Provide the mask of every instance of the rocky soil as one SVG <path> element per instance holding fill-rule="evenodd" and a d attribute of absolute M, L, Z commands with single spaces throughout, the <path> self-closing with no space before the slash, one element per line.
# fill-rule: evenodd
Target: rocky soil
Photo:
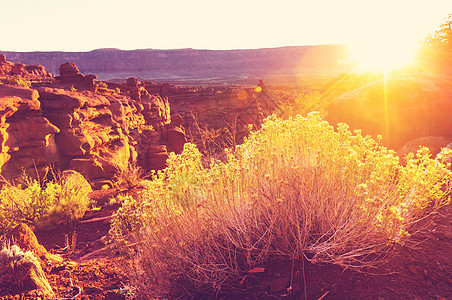
<path fill-rule="evenodd" d="M 448 205 L 436 213 L 424 219 L 413 234 L 412 239 L 407 245 L 395 247 L 393 256 L 377 268 L 358 272 L 331 265 L 315 265 L 305 261 L 273 261 L 266 265 L 256 267 L 242 276 L 241 281 L 242 290 L 232 294 L 220 294 L 216 296 L 201 294 L 193 296 L 197 299 L 358 299 L 426 299 L 443 300 L 452 298 L 452 259 L 450 255 L 452 244 L 452 207 Z M 128 284 L 127 274 L 130 270 L 124 269 L 124 263 L 118 264 L 122 259 L 113 247 L 105 245 L 102 241 L 109 229 L 109 218 L 115 209 L 106 205 L 107 199 L 119 192 L 114 190 L 106 190 L 92 193 L 93 199 L 104 205 L 101 210 L 88 212 L 80 223 L 35 233 L 38 240 L 49 252 L 61 255 L 62 261 L 44 264 L 45 273 L 58 298 L 69 298 L 77 294 L 80 288 L 80 296 L 76 299 L 133 299 L 134 289 Z M 0 299 L 41 299 L 37 291 L 25 292 L 13 291 L 1 286 Z M 65 236 L 71 237 L 76 234 L 75 250 L 71 253 L 65 248 Z"/>

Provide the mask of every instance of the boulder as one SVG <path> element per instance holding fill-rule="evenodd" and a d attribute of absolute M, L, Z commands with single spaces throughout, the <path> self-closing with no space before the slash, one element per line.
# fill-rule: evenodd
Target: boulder
<path fill-rule="evenodd" d="M 27 225 L 22 223 L 16 227 L 6 234 L 8 240 L 14 241 L 14 244 L 21 248 L 24 251 L 28 251 L 32 252 L 34 256 L 42 260 L 49 261 L 47 260 L 54 261 L 56 260 L 59 261 L 62 259 L 60 257 L 49 253 L 47 251 L 38 241 L 34 233 Z"/>
<path fill-rule="evenodd" d="M 33 254 L 31 251 L 23 251 L 19 246 L 15 245 L 5 244 L 0 252 L 0 288 L 2 291 L 10 291 L 11 294 L 15 294 L 34 290 L 38 290 L 46 296 L 49 297 L 55 297 L 54 293 L 43 271 L 39 261 Z"/>
<path fill-rule="evenodd" d="M 73 63 L 72 62 L 68 62 L 61 65 L 60 64 L 59 70 L 60 76 L 71 76 L 79 74 L 79 70 L 77 66 Z"/>
<path fill-rule="evenodd" d="M 126 83 L 128 87 L 138 87 L 139 83 L 139 80 L 137 78 L 133 77 L 126 79 Z"/>
<path fill-rule="evenodd" d="M 86 90 L 90 90 L 93 92 L 97 92 L 98 86 L 94 81 L 97 77 L 97 75 L 84 75 L 80 73 L 79 69 L 73 62 L 68 62 L 60 65 L 59 70 L 60 76 L 56 77 L 57 80 L 63 84 L 69 85 L 73 88 Z"/>
<path fill-rule="evenodd" d="M 184 147 L 184 145 L 187 141 L 186 140 L 185 132 L 179 127 L 173 127 L 175 128 L 168 129 L 166 133 L 166 142 L 168 146 L 168 148 L 170 152 L 174 152 L 178 154 L 182 152 Z"/>
<path fill-rule="evenodd" d="M 428 147 L 433 157 L 440 153 L 442 148 L 446 148 L 452 141 L 452 137 L 438 137 L 430 136 L 428 137 L 422 137 L 406 142 L 398 151 L 398 156 L 403 157 L 409 153 L 415 153 L 422 147 Z"/>
<path fill-rule="evenodd" d="M 167 165 L 166 162 L 168 158 L 168 153 L 166 147 L 166 146 L 161 145 L 159 146 L 155 146 L 149 147 L 148 154 L 147 166 L 146 166 L 148 170 L 160 170 L 166 168 Z"/>

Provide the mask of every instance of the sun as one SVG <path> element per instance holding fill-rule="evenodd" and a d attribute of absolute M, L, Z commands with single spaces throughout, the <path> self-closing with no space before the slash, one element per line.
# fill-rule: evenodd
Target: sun
<path fill-rule="evenodd" d="M 348 43 L 349 49 L 352 56 L 352 60 L 356 62 L 358 71 L 375 71 L 388 72 L 415 63 L 414 59 L 419 48 L 421 39 L 419 34 L 407 32 L 400 32 L 397 27 L 393 27 L 389 26 L 381 26 L 374 31 L 362 36 L 355 41 Z"/>
<path fill-rule="evenodd" d="M 359 42 L 349 45 L 349 48 L 352 56 L 352 60 L 357 63 L 357 71 L 368 72 L 366 71 L 388 72 L 414 63 L 414 60 L 418 46 L 417 41 L 408 41 L 403 39 L 391 38 L 381 38 L 376 40 Z"/>
<path fill-rule="evenodd" d="M 422 41 L 426 35 L 434 31 L 447 14 L 434 8 L 434 4 L 416 5 L 412 5 L 410 1 L 385 1 L 381 0 L 365 7 L 363 6 L 353 21 L 353 25 L 346 34 L 347 38 L 346 42 L 351 53 L 351 60 L 357 63 L 357 70 L 362 71 L 381 71 L 386 72 L 403 67 L 407 65 L 415 64 L 415 57 Z"/>

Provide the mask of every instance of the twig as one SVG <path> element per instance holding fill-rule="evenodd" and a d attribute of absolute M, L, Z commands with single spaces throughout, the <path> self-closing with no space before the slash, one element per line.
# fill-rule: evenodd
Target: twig
<path fill-rule="evenodd" d="M 320 300 L 321 300 L 325 298 L 329 293 L 329 291 L 327 291 L 319 298 L 317 299 Z"/>

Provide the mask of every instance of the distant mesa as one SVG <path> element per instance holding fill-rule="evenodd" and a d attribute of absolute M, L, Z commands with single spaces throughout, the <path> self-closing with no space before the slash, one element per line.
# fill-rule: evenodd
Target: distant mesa
<path fill-rule="evenodd" d="M 344 45 L 319 45 L 317 46 L 307 46 L 238 50 L 200 50 L 194 49 L 158 50 L 153 49 L 133 50 L 126 51 L 112 48 L 95 50 L 88 52 L 3 52 L 10 60 L 22 62 L 26 64 L 41 64 L 54 74 L 58 73 L 60 65 L 70 61 L 77 65 L 82 73 L 89 74 L 97 74 L 102 81 L 117 78 L 137 77 L 148 80 L 158 80 L 165 81 L 179 79 L 219 78 L 225 81 L 233 79 L 238 79 L 248 76 L 295 76 L 301 74 L 309 75 L 336 74 L 348 72 L 354 66 L 346 63 L 349 54 Z"/>

